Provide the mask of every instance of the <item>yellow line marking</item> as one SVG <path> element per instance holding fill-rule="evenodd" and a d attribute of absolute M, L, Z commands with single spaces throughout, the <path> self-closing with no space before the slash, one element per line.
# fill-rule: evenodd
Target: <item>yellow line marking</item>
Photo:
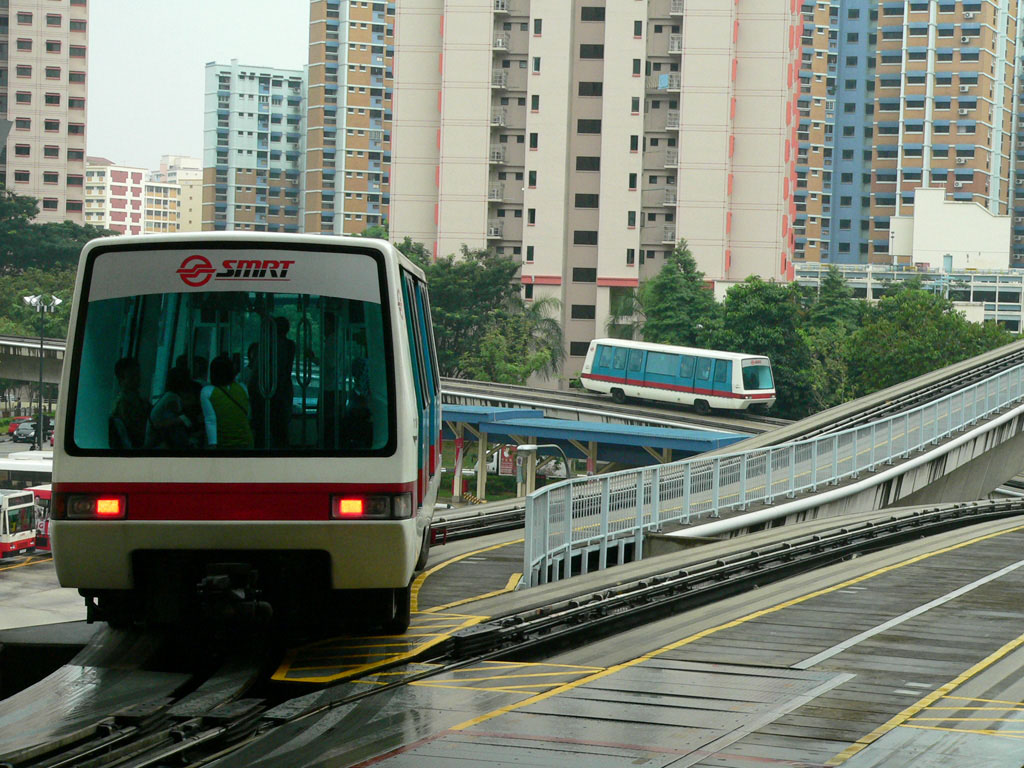
<path fill-rule="evenodd" d="M 506 593 L 514 590 L 522 577 L 522 573 L 514 573 L 509 579 L 505 587 L 501 589 L 456 601 L 425 610 L 424 613 L 429 613 L 446 610 L 461 605 Z"/>
<path fill-rule="evenodd" d="M 939 707 L 931 706 L 927 711 L 949 710 L 956 711 L 996 711 L 1000 712 L 1015 711 L 1024 711 L 1024 708 L 1008 707 L 968 707 L 964 706 L 954 707 Z"/>
<path fill-rule="evenodd" d="M 993 729 L 964 729 L 930 726 L 921 726 L 906 724 L 903 727 L 931 730 L 994 736 L 1002 736 L 1007 738 L 1020 739 L 1024 738 L 1024 731 Z"/>
<path fill-rule="evenodd" d="M 560 672 L 532 673 L 501 675 L 478 677 L 452 677 L 447 679 L 453 682 L 481 682 L 491 680 L 507 680 L 515 678 L 528 678 L 551 677 L 559 676 L 563 677 L 571 672 L 567 671 L 558 671 Z"/>
<path fill-rule="evenodd" d="M 410 685 L 421 687 L 428 687 L 434 689 L 447 689 L 465 691 L 480 691 L 509 693 L 528 696 L 529 692 L 503 687 L 469 686 L 448 685 L 423 681 L 413 681 Z"/>
<path fill-rule="evenodd" d="M 7 566 L 0 568 L 1 571 L 11 570 L 37 564 L 43 562 L 51 562 L 53 557 L 41 557 L 37 559 L 31 559 L 25 562 Z"/>
<path fill-rule="evenodd" d="M 813 592 L 749 614 L 738 619 L 706 629 L 635 658 L 511 705 L 505 706 L 486 714 L 471 719 L 452 727 L 454 731 L 463 730 L 523 707 L 558 695 L 653 659 L 667 652 L 677 649 L 725 629 L 731 628 L 802 603 L 819 596 L 831 593 L 915 563 L 996 537 L 1024 530 L 1023 525 L 972 539 L 900 562 Z M 1024 635 L 1013 643 L 1024 642 Z M 919 709 L 909 713 L 906 717 L 913 716 Z"/>
<path fill-rule="evenodd" d="M 1021 723 L 1024 724 L 1024 720 L 1020 718 L 1000 718 L 978 717 L 936 717 L 932 718 L 926 717 L 915 717 L 907 722 L 914 723 L 932 721 L 941 722 L 953 720 L 960 721 L 1009 722 Z"/>
<path fill-rule="evenodd" d="M 1015 706 L 1024 706 L 1024 702 L 1020 701 L 1016 701 L 996 700 L 972 697 L 951 696 L 943 697 L 950 700 L 977 701 L 986 703 L 1005 704 L 1009 704 Z"/>
<path fill-rule="evenodd" d="M 1024 634 L 1022 634 L 950 681 L 907 708 L 865 736 L 855 742 L 825 764 L 831 766 L 838 765 L 850 758 L 890 731 L 901 725 L 968 680 L 1017 648 L 1024 644 Z M 1020 530 L 1015 528 L 1004 533 Z"/>
<path fill-rule="evenodd" d="M 411 588 L 411 611 L 418 611 L 418 596 L 423 584 L 428 577 L 448 566 L 470 557 L 512 545 L 523 543 L 524 539 L 520 538 L 513 541 L 498 544 L 465 553 L 445 561 L 422 573 L 414 579 Z"/>

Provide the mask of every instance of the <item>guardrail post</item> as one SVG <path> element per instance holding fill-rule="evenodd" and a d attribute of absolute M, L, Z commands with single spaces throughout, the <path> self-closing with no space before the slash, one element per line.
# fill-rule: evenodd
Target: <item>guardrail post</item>
<path fill-rule="evenodd" d="M 691 483 L 691 471 L 692 467 L 690 462 L 687 462 L 684 467 L 683 509 L 685 512 L 685 523 L 689 525 L 690 519 L 690 505 Z"/>
<path fill-rule="evenodd" d="M 890 465 L 893 463 L 894 448 L 893 441 L 893 419 L 891 416 L 888 420 L 888 435 L 887 456 L 886 463 Z"/>
<path fill-rule="evenodd" d="M 600 524 L 599 570 L 604 570 L 607 566 L 608 526 L 610 511 L 610 478 L 606 477 L 602 478 L 601 497 Z"/>
<path fill-rule="evenodd" d="M 565 540 L 564 548 L 565 554 L 565 576 L 571 578 L 572 576 L 573 528 L 573 482 L 571 481 L 564 487 L 567 495 L 565 518 L 565 528 L 564 532 Z M 580 557 L 586 557 L 585 550 Z"/>
<path fill-rule="evenodd" d="M 550 493 L 546 493 L 544 498 L 546 502 L 545 507 L 545 513 L 540 517 L 541 527 L 541 535 L 540 539 L 543 543 L 544 552 L 541 561 L 540 584 L 546 584 L 551 580 L 549 571 L 552 562 L 551 555 L 550 526 Z M 555 574 L 555 580 L 557 580 L 557 574 Z"/>
<path fill-rule="evenodd" d="M 904 450 L 902 454 L 902 458 L 906 458 L 909 457 L 910 447 L 910 438 L 909 433 L 910 417 L 909 413 L 904 415 Z"/>
<path fill-rule="evenodd" d="M 661 465 L 654 466 L 654 477 L 652 481 L 652 497 L 651 520 L 651 528 L 655 531 L 660 531 L 661 527 L 660 522 L 660 473 Z"/>
<path fill-rule="evenodd" d="M 646 470 L 640 469 L 638 475 L 638 484 L 637 517 L 633 534 L 634 544 L 633 560 L 636 561 L 642 559 L 643 538 L 645 529 L 644 522 L 644 502 L 646 494 Z"/>
<path fill-rule="evenodd" d="M 818 447 L 819 439 L 815 438 L 812 444 L 812 460 L 811 483 L 812 491 L 817 491 L 817 474 L 818 452 Z"/>
<path fill-rule="evenodd" d="M 790 469 L 789 478 L 789 486 L 787 494 L 788 498 L 794 498 L 796 493 L 796 465 L 797 461 L 796 448 L 796 443 L 790 445 L 789 450 L 790 457 L 789 458 Z"/>
<path fill-rule="evenodd" d="M 833 447 L 832 452 L 833 456 L 832 469 L 830 484 L 838 484 L 839 466 L 838 464 L 839 460 L 839 439 L 838 434 L 832 437 Z"/>
<path fill-rule="evenodd" d="M 877 429 L 876 424 L 872 421 L 871 428 L 869 458 L 869 464 L 868 469 L 873 472 L 875 468 L 875 455 L 877 439 Z"/>
<path fill-rule="evenodd" d="M 773 480 L 772 476 L 773 472 L 773 465 L 774 449 L 770 448 L 767 455 L 767 463 L 765 477 L 765 490 L 764 499 L 770 504 L 774 497 L 773 492 Z"/>
<path fill-rule="evenodd" d="M 740 460 L 739 497 L 739 505 L 740 509 L 745 509 L 747 504 L 746 487 L 748 460 L 749 454 L 744 454 Z"/>
<path fill-rule="evenodd" d="M 719 508 L 720 486 L 721 478 L 720 480 L 721 461 L 720 457 L 713 458 L 713 473 L 712 482 L 713 486 L 712 491 L 712 505 L 713 509 L 711 517 L 715 518 L 719 517 Z"/>
<path fill-rule="evenodd" d="M 858 444 L 857 436 L 858 434 L 858 430 L 855 426 L 852 433 L 852 476 L 856 478 L 859 476 L 859 457 L 857 448 Z"/>
<path fill-rule="evenodd" d="M 533 557 L 534 506 L 534 500 L 531 496 L 527 496 L 525 504 L 524 523 L 525 523 L 524 534 L 523 573 L 529 587 L 537 585 L 537 574 L 534 568 Z"/>

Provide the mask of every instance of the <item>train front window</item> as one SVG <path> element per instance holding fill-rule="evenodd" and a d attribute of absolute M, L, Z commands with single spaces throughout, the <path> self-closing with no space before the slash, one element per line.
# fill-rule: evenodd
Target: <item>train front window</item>
<path fill-rule="evenodd" d="M 752 390 L 769 390 L 774 388 L 773 378 L 770 365 L 765 361 L 743 361 L 742 368 L 743 382 L 745 389 Z"/>
<path fill-rule="evenodd" d="M 261 278 L 224 280 L 222 285 L 203 283 L 204 290 L 151 291 L 144 278 L 126 292 L 127 280 L 112 289 L 105 279 L 124 253 L 110 253 L 97 257 L 73 374 L 74 408 L 69 432 L 75 449 L 186 455 L 236 451 L 276 454 L 319 452 L 365 454 L 383 450 L 389 443 L 393 426 L 390 379 L 392 369 L 378 282 L 378 264 L 370 256 L 348 260 L 347 269 L 311 270 L 321 291 L 300 292 L 311 279 L 271 282 Z M 189 257 L 158 255 L 166 265 L 186 265 Z M 265 258 L 250 261 L 226 260 L 221 263 L 267 263 Z M 278 285 L 298 292 L 277 292 Z"/>

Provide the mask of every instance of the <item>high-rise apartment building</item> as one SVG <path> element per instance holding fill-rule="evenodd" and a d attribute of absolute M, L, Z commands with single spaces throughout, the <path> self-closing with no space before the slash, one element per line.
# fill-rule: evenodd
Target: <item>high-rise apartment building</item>
<path fill-rule="evenodd" d="M 86 198 L 85 223 L 124 234 L 147 234 L 176 232 L 180 230 L 181 215 L 180 200 L 180 185 L 167 182 L 146 180 L 150 172 L 138 167 L 121 166 L 105 158 L 89 156 L 86 168 Z"/>
<path fill-rule="evenodd" d="M 88 32 L 88 8 L 85 0 L 5 0 L 0 6 L 0 118 L 10 120 L 13 124 L 6 141 L 6 163 L 0 165 L 0 182 L 18 194 L 36 197 L 39 201 L 38 222 L 71 220 L 83 224 L 86 133 L 86 88 Z"/>
<path fill-rule="evenodd" d="M 302 175 L 304 165 L 306 80 L 304 71 L 244 65 L 233 59 L 229 65 L 209 63 L 206 67 L 202 230 L 233 230 L 287 232 L 301 232 L 302 218 L 300 211 Z"/>
<path fill-rule="evenodd" d="M 304 232 L 352 234 L 382 223 L 388 217 L 390 201 L 391 116 L 393 43 L 395 3 L 376 0 L 357 2 L 346 0 L 311 0 L 304 204 Z"/>
<path fill-rule="evenodd" d="M 160 168 L 149 173 L 148 178 L 152 181 L 165 182 L 177 184 L 186 179 L 202 179 L 203 171 L 202 160 L 194 157 L 179 155 L 161 155 Z"/>
<path fill-rule="evenodd" d="M 413 6 L 399 4 L 395 25 L 395 89 L 391 235 L 422 241 L 438 256 L 457 252 L 462 245 L 521 256 L 525 297 L 559 297 L 568 355 L 566 370 L 578 369 L 591 339 L 604 334 L 614 293 L 658 271 L 678 239 L 686 238 L 701 270 L 712 280 L 741 280 L 750 275 L 785 279 L 792 267 L 797 120 L 799 9 L 789 0 L 650 0 L 644 3 L 591 0 L 467 0 L 456 6 L 439 0 L 422 0 Z"/>
<path fill-rule="evenodd" d="M 1019 4 L 1016 0 L 835 0 L 802 3 L 803 20 L 797 206 L 796 259 L 838 263 L 892 262 L 892 217 L 914 215 L 914 191 L 920 187 L 942 188 L 948 200 L 976 202 L 997 216 L 1011 213 L 1017 191 L 1016 168 L 1020 122 L 1017 92 L 1022 88 L 1017 62 Z M 1007 266 L 1024 266 L 1024 203 L 1014 214 L 1022 218 L 1012 260 L 1007 242 Z"/>

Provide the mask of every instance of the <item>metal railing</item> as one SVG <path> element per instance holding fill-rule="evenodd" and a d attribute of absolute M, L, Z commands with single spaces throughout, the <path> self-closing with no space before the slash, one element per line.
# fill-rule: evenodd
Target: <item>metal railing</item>
<path fill-rule="evenodd" d="M 723 510 L 742 509 L 752 504 L 765 504 L 831 485 L 904 457 L 957 432 L 1024 397 L 1024 366 L 1014 367 L 934 402 L 871 424 L 807 440 L 753 450 L 564 481 L 539 490 L 527 497 L 524 557 L 524 586 L 534 586 L 624 561 L 630 548 L 633 561 L 642 557 L 644 534 L 668 523 L 690 523 L 694 518 L 715 517 Z"/>

